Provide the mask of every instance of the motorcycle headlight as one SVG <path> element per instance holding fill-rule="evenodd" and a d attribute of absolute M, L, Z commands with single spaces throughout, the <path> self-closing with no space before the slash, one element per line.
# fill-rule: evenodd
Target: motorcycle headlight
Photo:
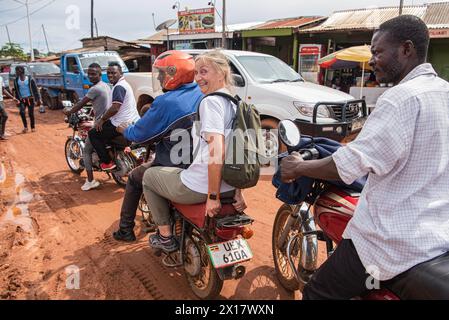
<path fill-rule="evenodd" d="M 315 105 L 314 104 L 310 104 L 297 101 L 294 101 L 293 104 L 303 116 L 313 117 L 313 110 Z M 317 113 L 317 117 L 320 118 L 328 118 L 332 117 L 327 106 L 323 105 L 322 105 L 318 107 Z"/>

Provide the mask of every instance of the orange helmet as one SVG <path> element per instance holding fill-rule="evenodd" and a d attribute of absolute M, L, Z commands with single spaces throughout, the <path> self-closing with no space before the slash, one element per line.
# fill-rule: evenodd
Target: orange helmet
<path fill-rule="evenodd" d="M 153 65 L 153 90 L 156 92 L 162 88 L 166 90 L 173 90 L 184 84 L 190 83 L 194 81 L 194 69 L 195 65 L 192 55 L 180 51 L 172 50 L 163 53 L 157 57 Z"/>

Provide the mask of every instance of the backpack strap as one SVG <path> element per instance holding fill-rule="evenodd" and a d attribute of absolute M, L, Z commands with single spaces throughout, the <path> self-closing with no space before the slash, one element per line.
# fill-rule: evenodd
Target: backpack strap
<path fill-rule="evenodd" d="M 233 96 L 229 94 L 222 92 L 212 92 L 212 93 L 205 95 L 202 99 L 198 105 L 198 107 L 196 117 L 196 121 L 199 121 L 200 119 L 200 115 L 199 111 L 201 103 L 201 101 L 207 97 L 212 96 L 219 96 L 223 97 L 227 99 L 236 105 L 237 109 L 239 106 L 239 102 L 240 104 L 241 98 L 237 95 Z M 234 121 L 235 119 L 235 114 L 234 116 Z"/>

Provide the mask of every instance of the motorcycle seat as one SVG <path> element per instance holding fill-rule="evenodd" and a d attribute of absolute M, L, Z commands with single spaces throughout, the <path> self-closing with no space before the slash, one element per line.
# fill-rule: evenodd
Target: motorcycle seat
<path fill-rule="evenodd" d="M 394 293 L 401 299 L 405 300 L 424 299 L 439 300 L 441 299 L 449 299 L 449 252 L 428 261 L 415 266 L 409 270 L 386 282 L 385 286 Z"/>
<path fill-rule="evenodd" d="M 205 214 L 206 210 L 206 203 L 195 204 L 191 205 L 172 203 L 173 206 L 187 219 L 193 223 L 200 228 L 204 228 L 205 224 L 206 216 Z M 232 204 L 222 204 L 221 212 L 216 216 L 222 217 L 230 215 L 237 214 L 237 212 Z"/>

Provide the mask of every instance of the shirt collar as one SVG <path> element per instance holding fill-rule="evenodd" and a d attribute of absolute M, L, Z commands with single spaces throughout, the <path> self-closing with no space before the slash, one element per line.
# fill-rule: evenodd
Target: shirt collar
<path fill-rule="evenodd" d="M 419 76 L 426 75 L 432 75 L 437 76 L 437 74 L 430 63 L 424 63 L 417 66 L 411 71 L 401 80 L 399 84 L 401 84 L 411 80 Z"/>

